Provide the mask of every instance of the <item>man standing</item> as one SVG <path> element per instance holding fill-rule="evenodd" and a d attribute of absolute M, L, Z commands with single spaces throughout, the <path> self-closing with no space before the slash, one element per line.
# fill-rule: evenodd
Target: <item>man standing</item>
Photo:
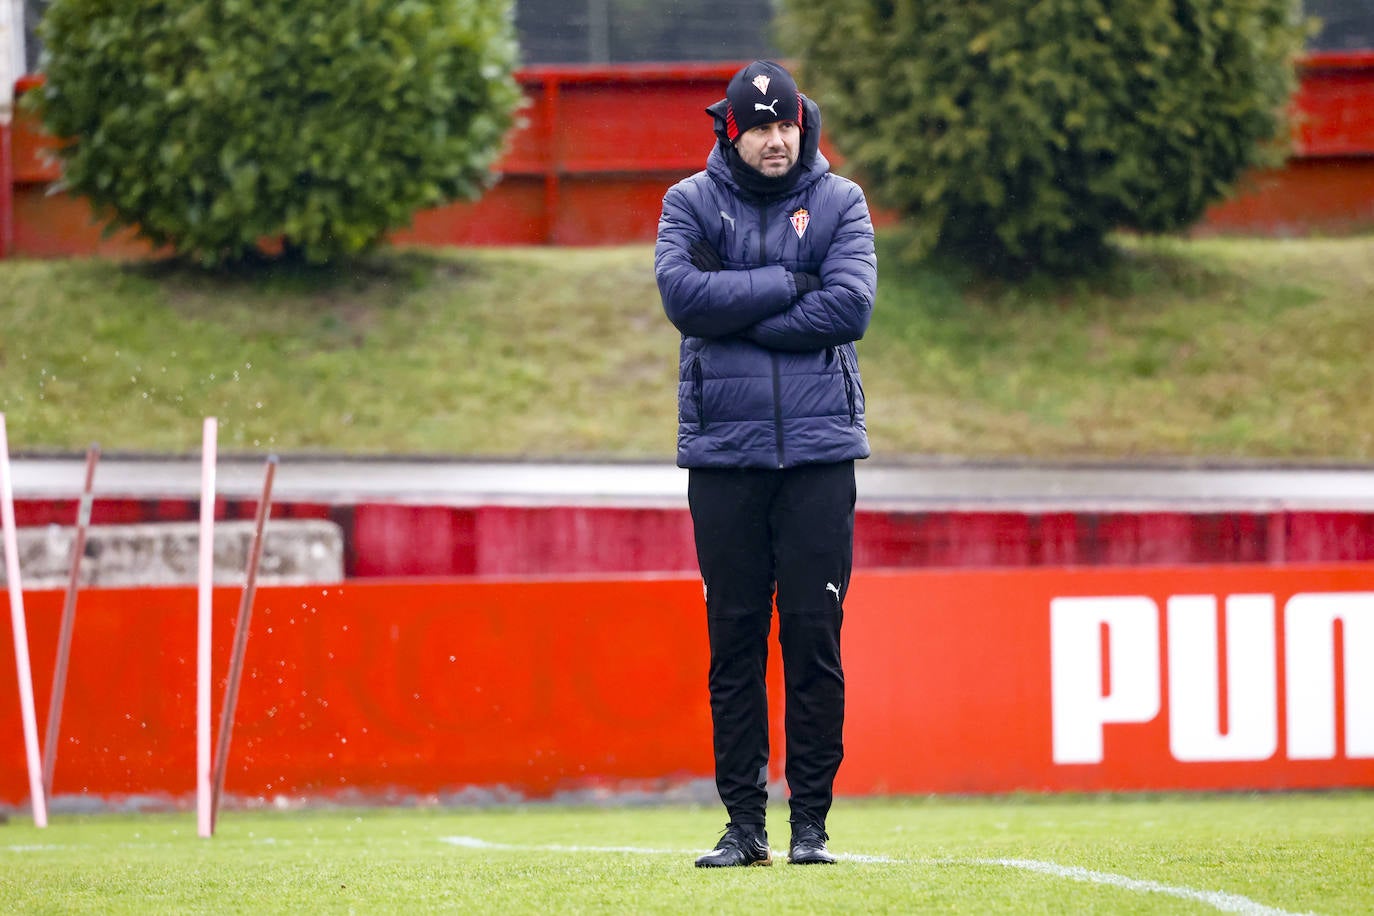
<path fill-rule="evenodd" d="M 665 196 L 655 251 L 656 277 L 667 317 L 682 333 L 680 352 L 678 465 L 689 469 L 689 504 L 705 591 L 710 653 L 709 682 L 717 788 L 730 819 L 716 848 L 695 861 L 699 867 L 769 865 L 772 860 L 765 829 L 769 745 L 765 669 L 775 596 L 785 684 L 786 774 L 790 795 L 790 863 L 832 864 L 825 826 L 843 750 L 844 683 L 840 647 L 843 606 L 851 572 L 855 497 L 854 460 L 869 456 L 862 391 L 854 345 L 868 327 L 875 294 L 877 269 L 871 221 L 863 193 L 855 183 L 832 174 L 819 148 L 820 111 L 782 66 L 757 60 L 733 75 L 723 99 L 705 110 L 714 118 L 716 140 L 705 169 L 672 187 Z"/>

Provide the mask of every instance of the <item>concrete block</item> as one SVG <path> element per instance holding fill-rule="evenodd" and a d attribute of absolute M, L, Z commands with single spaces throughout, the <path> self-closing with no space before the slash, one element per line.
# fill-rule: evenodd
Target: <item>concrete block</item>
<path fill-rule="evenodd" d="M 199 553 L 199 522 L 171 522 L 124 525 L 95 525 L 89 526 L 80 575 L 80 585 L 96 587 L 131 587 L 196 584 L 198 575 Z M 338 582 L 343 580 L 343 533 L 335 522 L 315 519 L 285 519 L 267 521 L 257 581 L 261 585 L 289 585 Z M 67 588 L 76 529 L 68 525 L 20 528 L 17 533 L 22 586 L 26 589 Z M 214 581 L 216 585 L 244 585 L 255 525 L 254 521 L 218 521 L 214 527 Z M 6 571 L 0 567 L 0 583 L 6 582 Z"/>

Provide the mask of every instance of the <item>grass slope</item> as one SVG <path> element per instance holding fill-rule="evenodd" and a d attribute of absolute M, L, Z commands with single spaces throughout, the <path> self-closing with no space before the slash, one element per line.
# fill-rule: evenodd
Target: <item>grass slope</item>
<path fill-rule="evenodd" d="M 388 251 L 343 274 L 276 270 L 249 276 L 206 275 L 158 264 L 126 265 L 101 261 L 0 261 L 0 401 L 15 452 L 80 451 L 95 440 L 109 452 L 193 453 L 198 449 L 200 417 L 218 416 L 224 451 L 670 459 L 674 449 L 677 333 L 661 314 L 648 245 L 622 248 Z M 890 459 L 919 454 L 1048 458 L 1216 457 L 1362 461 L 1374 460 L 1374 315 L 1374 236 L 1331 240 L 1133 240 L 1116 265 L 1086 280 L 1005 285 L 976 281 L 953 269 L 899 264 L 900 238 L 880 239 L 880 295 L 870 332 L 860 344 L 875 456 Z"/>
<path fill-rule="evenodd" d="M 1367 912 L 1374 890 L 1368 864 L 1374 849 L 1374 793 L 1284 795 L 1089 797 L 840 801 L 831 817 L 832 848 L 845 857 L 836 867 L 694 870 L 691 857 L 713 843 L 723 816 L 716 811 L 685 807 L 321 810 L 225 813 L 213 840 L 197 839 L 192 814 L 60 816 L 44 831 L 16 820 L 0 829 L 0 911 L 32 913 L 416 913 L 439 912 L 544 913 L 1076 913 L 1153 914 L 1227 912 L 1258 914 Z M 773 825 L 773 845 L 786 848 L 786 824 Z"/>

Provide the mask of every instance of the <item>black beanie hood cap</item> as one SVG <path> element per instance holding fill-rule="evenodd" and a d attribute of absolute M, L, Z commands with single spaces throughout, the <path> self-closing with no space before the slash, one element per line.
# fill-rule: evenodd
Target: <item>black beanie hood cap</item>
<path fill-rule="evenodd" d="M 773 61 L 756 60 L 740 70 L 731 78 L 726 91 L 725 129 L 728 140 L 732 143 L 743 133 L 754 127 L 777 121 L 794 120 L 804 129 L 802 101 L 795 82 L 788 71 Z"/>

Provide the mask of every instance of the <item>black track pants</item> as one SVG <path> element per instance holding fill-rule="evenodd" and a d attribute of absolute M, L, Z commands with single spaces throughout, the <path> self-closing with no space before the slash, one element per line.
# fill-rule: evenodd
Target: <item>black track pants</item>
<path fill-rule="evenodd" d="M 833 781 L 843 756 L 844 679 L 839 645 L 844 603 L 852 565 L 855 482 L 853 461 L 780 470 L 732 469 L 692 469 L 689 474 L 689 500 L 699 564 L 705 585 L 710 651 L 709 687 L 712 713 L 717 788 L 732 822 L 763 824 L 767 798 L 768 728 L 765 671 L 775 588 L 785 685 L 786 769 L 792 820 L 825 823 L 833 797 Z"/>

